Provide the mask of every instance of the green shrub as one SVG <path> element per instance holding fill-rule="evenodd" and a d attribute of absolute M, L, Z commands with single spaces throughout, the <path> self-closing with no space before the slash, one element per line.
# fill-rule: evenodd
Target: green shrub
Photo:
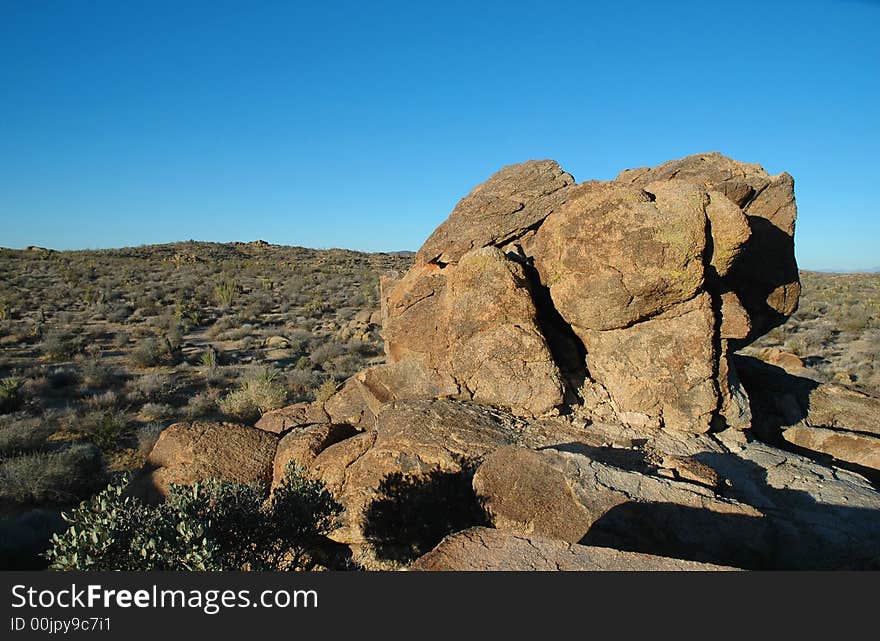
<path fill-rule="evenodd" d="M 266 488 L 256 484 L 240 484 L 214 479 L 189 486 L 172 486 L 165 502 L 151 506 L 125 494 L 126 478 L 106 489 L 64 517 L 71 527 L 63 534 L 54 536 L 47 556 L 51 568 L 59 570 L 265 570 L 281 571 L 313 569 L 319 562 L 319 549 L 335 526 L 341 509 L 321 482 L 307 479 L 300 468 L 290 464 L 283 484 L 266 501 Z"/>
<path fill-rule="evenodd" d="M 103 450 L 107 451 L 118 447 L 122 438 L 128 435 L 128 417 L 124 412 L 111 409 L 100 411 L 91 411 L 83 415 L 73 426 L 74 431 L 79 432 Z"/>
<path fill-rule="evenodd" d="M 17 377 L 7 377 L 0 380 L 0 414 L 10 413 L 19 410 L 23 402 L 22 387 L 24 384 L 24 379 Z"/>
<path fill-rule="evenodd" d="M 197 302 L 189 298 L 176 299 L 175 305 L 174 318 L 177 324 L 181 325 L 188 330 L 199 326 L 203 321 L 203 316 L 202 311 Z"/>
<path fill-rule="evenodd" d="M 167 353 L 167 349 L 154 337 L 147 337 L 140 342 L 130 353 L 130 360 L 133 366 L 143 368 L 158 366 L 164 359 Z"/>
<path fill-rule="evenodd" d="M 234 280 L 228 278 L 220 281 L 214 286 L 214 296 L 218 305 L 224 308 L 228 308 L 235 299 L 238 292 L 238 287 Z"/>
<path fill-rule="evenodd" d="M 315 400 L 320 403 L 322 403 L 326 401 L 336 393 L 337 389 L 337 384 L 332 378 L 325 381 L 319 386 L 315 392 Z"/>

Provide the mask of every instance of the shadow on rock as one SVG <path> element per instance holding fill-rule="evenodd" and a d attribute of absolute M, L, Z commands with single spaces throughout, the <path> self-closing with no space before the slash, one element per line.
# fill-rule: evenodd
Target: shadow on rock
<path fill-rule="evenodd" d="M 600 463 L 613 466 L 627 471 L 648 474 L 656 472 L 656 466 L 649 462 L 643 450 L 606 447 L 598 447 L 578 442 L 568 442 L 570 443 L 555 444 L 541 449 L 561 451 L 585 456 Z M 643 440 L 638 441 L 643 444 Z"/>
<path fill-rule="evenodd" d="M 447 535 L 474 526 L 489 525 L 489 520 L 471 485 L 476 465 L 466 464 L 460 472 L 433 471 L 425 474 L 409 475 L 396 472 L 384 477 L 379 488 L 380 496 L 367 507 L 363 529 L 365 535 L 375 549 L 377 557 L 386 560 L 408 562 L 431 550 Z"/>
<path fill-rule="evenodd" d="M 764 521 L 769 525 L 771 533 L 771 547 L 767 550 L 765 567 L 777 569 L 828 570 L 846 569 L 855 570 L 880 570 L 880 549 L 876 546 L 880 538 L 880 510 L 842 505 L 846 498 L 838 499 L 831 496 L 821 502 L 811 493 L 800 489 L 774 487 L 768 479 L 768 469 L 742 457 L 706 452 L 695 456 L 696 459 L 712 467 L 731 482 L 725 493 L 731 498 L 753 505 L 765 514 Z M 791 483 L 808 482 L 810 474 L 805 472 L 792 474 Z M 833 468 L 828 467 L 828 477 L 836 476 Z M 827 493 L 823 491 L 820 495 L 823 500 Z"/>
<path fill-rule="evenodd" d="M 736 514 L 727 514 L 669 503 L 627 502 L 612 508 L 597 520 L 579 543 L 589 545 L 748 569 L 769 569 L 771 561 L 768 551 L 774 549 L 772 528 L 762 518 Z"/>
<path fill-rule="evenodd" d="M 880 539 L 880 511 L 820 502 L 805 490 L 772 487 L 767 480 L 767 469 L 751 461 L 732 455 L 706 452 L 696 455 L 695 459 L 710 466 L 732 482 L 723 494 L 761 510 L 763 517 L 714 511 L 662 502 L 628 502 L 614 507 L 597 520 L 579 543 L 616 549 L 756 570 L 880 570 L 880 556 L 875 543 Z"/>
<path fill-rule="evenodd" d="M 779 367 L 748 356 L 737 355 L 733 358 L 736 370 L 748 395 L 753 416 L 752 429 L 761 441 L 782 449 L 796 453 L 824 464 L 829 464 L 858 473 L 880 488 L 880 474 L 877 470 L 796 445 L 784 439 L 782 435 L 787 428 L 802 425 L 840 429 L 823 419 L 821 403 L 816 407 L 822 386 L 814 380 L 792 374 Z M 841 429 L 859 433 L 858 424 L 848 426 Z M 862 414 L 867 415 L 870 410 L 863 410 Z"/>

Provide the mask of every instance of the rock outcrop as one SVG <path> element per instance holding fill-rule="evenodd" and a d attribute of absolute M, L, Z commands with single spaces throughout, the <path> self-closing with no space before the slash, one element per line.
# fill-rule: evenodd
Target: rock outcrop
<path fill-rule="evenodd" d="M 506 167 L 467 195 L 420 249 L 409 272 L 382 278 L 381 319 L 387 361 L 352 376 L 327 401 L 297 404 L 265 414 L 254 427 L 199 423 L 174 425 L 163 434 L 150 456 L 149 478 L 160 488 L 213 475 L 233 480 L 271 480 L 276 487 L 292 462 L 323 483 L 345 510 L 332 538 L 377 567 L 397 567 L 423 554 L 413 569 L 663 569 L 880 569 L 880 494 L 869 479 L 878 468 L 880 400 L 802 377 L 802 364 L 793 354 L 768 354 L 780 367 L 732 353 L 784 321 L 796 309 L 800 288 L 792 245 L 796 212 L 792 178 L 714 154 L 701 154 L 655 167 L 623 171 L 615 180 L 577 183 L 553 161 L 533 161 Z M 363 325 L 380 320 L 365 312 L 354 320 Z"/>
<path fill-rule="evenodd" d="M 624 171 L 615 181 L 577 183 L 553 161 L 533 161 L 506 167 L 467 195 L 418 252 L 415 265 L 402 277 L 382 281 L 383 329 L 388 364 L 378 369 L 407 367 L 408 389 L 397 388 L 394 398 L 454 397 L 500 406 L 527 417 L 574 409 L 623 423 L 699 432 L 729 426 L 746 429 L 750 421 L 749 405 L 727 354 L 784 321 L 796 308 L 800 285 L 792 246 L 796 210 L 791 176 L 770 176 L 758 166 L 739 163 L 718 154 L 702 154 L 649 169 Z"/>

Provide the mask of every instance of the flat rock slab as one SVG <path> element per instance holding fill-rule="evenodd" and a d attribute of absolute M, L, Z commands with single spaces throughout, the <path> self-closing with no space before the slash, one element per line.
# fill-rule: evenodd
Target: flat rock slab
<path fill-rule="evenodd" d="M 730 571 L 736 568 L 592 546 L 583 546 L 535 536 L 526 536 L 489 528 L 477 527 L 453 534 L 445 538 L 437 547 L 414 562 L 410 569 L 418 571 Z"/>
<path fill-rule="evenodd" d="M 609 448 L 569 447 L 569 451 L 547 450 L 535 451 L 515 446 L 498 449 L 487 457 L 474 476 L 473 487 L 497 528 L 576 543 L 589 544 L 700 561 L 755 568 L 765 565 L 773 545 L 771 528 L 758 509 L 722 496 L 701 483 L 665 478 L 637 452 Z"/>
<path fill-rule="evenodd" d="M 785 430 L 782 435 L 787 442 L 799 447 L 829 455 L 838 460 L 875 471 L 880 473 L 880 440 L 877 436 L 815 427 L 795 426 Z"/>
<path fill-rule="evenodd" d="M 265 412 L 254 426 L 258 429 L 276 434 L 283 434 L 296 427 L 311 424 L 328 422 L 329 418 L 324 412 L 320 404 L 314 403 L 301 402 L 268 412 Z"/>

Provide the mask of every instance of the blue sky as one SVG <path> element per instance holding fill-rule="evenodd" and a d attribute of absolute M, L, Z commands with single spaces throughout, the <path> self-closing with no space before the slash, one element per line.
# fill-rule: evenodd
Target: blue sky
<path fill-rule="evenodd" d="M 0 246 L 42 245 L 61 249 L 111 247 L 190 239 L 223 241 L 263 239 L 275 243 L 368 250 L 416 249 L 463 195 L 501 166 L 533 158 L 555 158 L 579 180 L 612 178 L 619 170 L 713 150 L 795 176 L 799 215 L 795 245 L 803 268 L 863 269 L 880 266 L 880 222 L 876 197 L 880 161 L 880 3 L 849 0 L 714 3 L 700 2 L 332 2 L 68 2 L 0 0 Z"/>

